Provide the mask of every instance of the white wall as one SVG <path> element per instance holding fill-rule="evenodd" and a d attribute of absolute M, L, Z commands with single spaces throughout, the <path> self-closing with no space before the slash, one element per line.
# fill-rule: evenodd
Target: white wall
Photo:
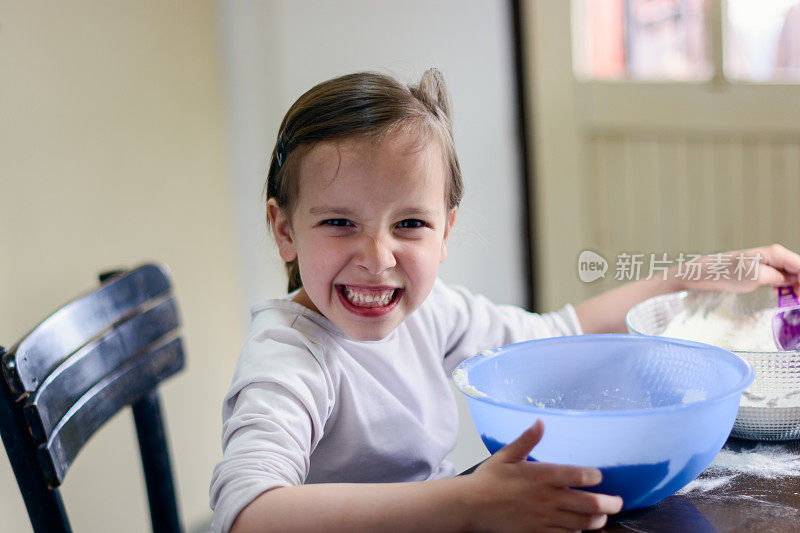
<path fill-rule="evenodd" d="M 456 143 L 467 189 L 441 275 L 447 282 L 462 284 L 499 302 L 524 305 L 526 299 L 523 266 L 521 189 L 518 144 L 515 138 L 513 56 L 510 10 L 505 0 L 468 0 L 380 2 L 369 0 L 323 1 L 297 0 L 293 1 L 227 2 L 220 4 L 231 148 L 235 169 L 235 196 L 244 299 L 252 301 L 285 293 L 285 278 L 281 262 L 267 237 L 261 196 L 269 158 L 283 114 L 297 97 L 317 83 L 337 75 L 362 70 L 376 70 L 394 75 L 406 82 L 415 82 L 426 68 L 434 66 L 442 70 L 451 91 Z M 451 458 L 458 467 L 468 467 L 486 454 L 461 403 L 462 438 Z"/>

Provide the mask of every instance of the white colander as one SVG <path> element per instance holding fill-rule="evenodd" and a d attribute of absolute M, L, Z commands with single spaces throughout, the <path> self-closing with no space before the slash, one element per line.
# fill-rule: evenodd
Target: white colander
<path fill-rule="evenodd" d="M 750 388 L 745 391 L 731 435 L 735 437 L 754 440 L 773 441 L 800 439 L 800 351 L 755 352 L 751 351 L 733 351 L 752 364 L 756 373 L 755 379 Z M 627 314 L 626 321 L 629 332 L 633 334 L 661 335 L 673 317 L 690 306 L 695 306 L 690 310 L 697 311 L 698 302 L 712 306 L 720 300 L 709 292 L 710 298 L 688 298 L 689 292 L 683 291 L 655 297 L 634 306 Z M 762 306 L 767 298 L 774 307 L 774 297 L 769 290 L 760 290 L 745 300 L 746 306 Z M 753 407 L 754 399 L 759 405 Z"/>

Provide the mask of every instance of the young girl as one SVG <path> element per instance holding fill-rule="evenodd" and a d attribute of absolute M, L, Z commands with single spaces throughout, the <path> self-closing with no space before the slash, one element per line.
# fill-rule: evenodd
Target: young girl
<path fill-rule="evenodd" d="M 215 531 L 466 531 L 547 531 L 596 529 L 621 508 L 621 498 L 574 489 L 599 484 L 602 474 L 595 468 L 527 462 L 526 458 L 545 430 L 538 422 L 469 475 L 457 476 L 445 457 L 456 443 L 458 418 L 448 379 L 453 367 L 480 350 L 534 338 L 573 334 L 624 331 L 624 313 L 634 304 L 651 296 L 687 287 L 706 288 L 708 281 L 684 282 L 676 276 L 634 282 L 579 305 L 541 316 L 510 306 L 498 306 L 463 289 L 447 286 L 437 279 L 462 194 L 461 174 L 453 142 L 447 93 L 440 73 L 429 69 L 417 86 L 408 87 L 387 76 L 369 73 L 352 74 L 321 83 L 299 98 L 282 121 L 267 180 L 267 214 L 281 257 L 288 263 L 289 295 L 254 307 L 250 332 L 223 405 L 223 458 L 214 470 L 210 492 Z M 765 283 L 796 283 L 800 257 L 779 246 L 758 249 L 763 261 L 756 280 L 716 282 L 715 288 L 748 290 Z"/>

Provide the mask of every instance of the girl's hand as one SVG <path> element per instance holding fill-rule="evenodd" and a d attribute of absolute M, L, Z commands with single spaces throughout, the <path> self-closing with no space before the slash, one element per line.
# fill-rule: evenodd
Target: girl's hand
<path fill-rule="evenodd" d="M 674 269 L 673 274 L 680 285 L 680 289 L 713 290 L 740 292 L 748 292 L 762 285 L 793 285 L 796 291 L 800 290 L 798 282 L 800 271 L 800 256 L 777 243 L 769 246 L 704 256 L 696 260 L 697 265 L 693 266 L 686 263 L 679 269 Z"/>
<path fill-rule="evenodd" d="M 611 496 L 576 490 L 569 487 L 589 487 L 600 483 L 602 475 L 598 469 L 594 468 L 531 462 L 526 459 L 531 450 L 541 439 L 544 429 L 542 421 L 538 421 L 514 441 L 497 452 L 487 460 L 470 476 L 477 485 L 476 489 L 482 496 L 474 529 L 485 531 L 548 531 L 575 531 L 601 528 L 607 522 L 607 515 L 619 512 L 622 506 L 622 499 L 618 496 Z"/>

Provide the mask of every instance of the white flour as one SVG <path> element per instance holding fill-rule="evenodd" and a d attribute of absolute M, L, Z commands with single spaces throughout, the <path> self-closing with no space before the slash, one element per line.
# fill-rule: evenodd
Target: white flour
<path fill-rule="evenodd" d="M 686 308 L 676 315 L 669 323 L 661 335 L 706 343 L 730 350 L 743 351 L 770 352 L 778 351 L 774 338 L 771 319 L 777 310 L 777 306 L 765 305 L 765 300 L 773 297 L 763 290 L 756 297 L 739 295 L 733 293 L 709 295 L 699 293 L 688 297 L 696 299 L 687 302 Z M 800 390 L 788 390 L 772 392 L 768 395 L 752 389 L 743 392 L 740 405 L 744 407 L 773 408 L 800 407 Z M 748 313 L 747 306 L 752 309 Z"/>
<path fill-rule="evenodd" d="M 691 492 L 708 492 L 727 485 L 735 478 L 740 475 L 750 475 L 770 479 L 786 477 L 800 477 L 800 456 L 781 446 L 762 444 L 757 444 L 753 449 L 736 452 L 729 450 L 722 450 L 706 470 L 703 479 L 696 479 L 680 490 L 677 494 L 685 494 Z"/>
<path fill-rule="evenodd" d="M 466 394 L 475 398 L 489 397 L 489 396 L 470 384 L 469 383 L 467 374 L 465 370 L 456 368 L 453 372 L 452 375 L 455 384 Z"/>
<path fill-rule="evenodd" d="M 770 395 L 749 391 L 743 391 L 740 405 L 742 407 L 750 407 L 783 408 L 800 407 L 800 390 L 793 390 L 783 394 L 775 395 L 774 393 Z"/>
<path fill-rule="evenodd" d="M 730 350 L 749 351 L 777 351 L 772 328 L 772 318 L 777 308 L 766 308 L 750 314 L 738 314 L 735 309 L 735 295 L 728 295 L 712 310 L 699 309 L 694 312 L 685 308 L 671 320 L 661 335 L 706 343 Z"/>
<path fill-rule="evenodd" d="M 689 492 L 708 492 L 721 487 L 727 486 L 737 475 L 723 475 L 725 476 L 713 477 L 709 477 L 701 479 L 699 478 L 694 480 L 677 492 L 679 494 L 685 494 Z"/>
<path fill-rule="evenodd" d="M 767 478 L 794 476 L 800 476 L 800 456 L 781 446 L 762 444 L 757 444 L 753 449 L 737 452 L 723 449 L 709 466 L 712 470 L 720 470 L 737 474 L 749 474 Z"/>

